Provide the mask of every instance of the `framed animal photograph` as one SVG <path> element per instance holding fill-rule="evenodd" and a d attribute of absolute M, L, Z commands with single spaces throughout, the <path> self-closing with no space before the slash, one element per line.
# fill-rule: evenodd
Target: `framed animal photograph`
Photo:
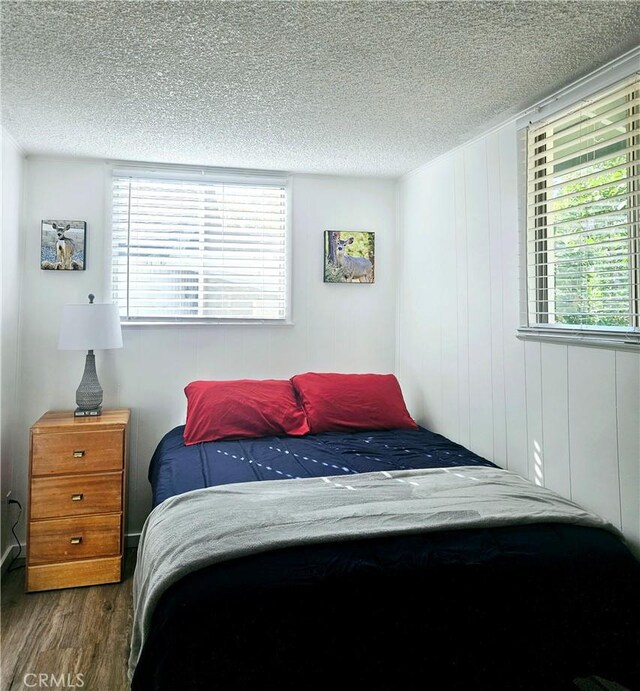
<path fill-rule="evenodd" d="M 338 231 L 330 230 L 324 232 L 324 282 L 335 283 L 374 283 L 375 255 L 375 233 L 362 231 Z"/>
<path fill-rule="evenodd" d="M 42 220 L 41 225 L 41 270 L 85 270 L 86 221 L 54 220 Z"/>

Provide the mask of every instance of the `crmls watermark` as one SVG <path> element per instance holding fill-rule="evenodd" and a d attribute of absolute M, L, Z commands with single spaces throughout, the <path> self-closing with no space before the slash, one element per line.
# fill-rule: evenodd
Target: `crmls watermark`
<path fill-rule="evenodd" d="M 69 673 L 65 674 L 41 673 L 26 673 L 23 678 L 24 685 L 29 688 L 62 688 L 64 689 L 84 687 L 84 673 L 78 673 L 73 674 Z"/>

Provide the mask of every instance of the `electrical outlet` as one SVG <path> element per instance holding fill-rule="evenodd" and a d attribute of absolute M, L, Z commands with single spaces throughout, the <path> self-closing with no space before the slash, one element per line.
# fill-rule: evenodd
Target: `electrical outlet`
<path fill-rule="evenodd" d="M 8 507 L 14 504 L 20 506 L 20 502 L 13 498 L 13 495 L 11 490 L 10 489 L 5 496 L 5 503 Z"/>

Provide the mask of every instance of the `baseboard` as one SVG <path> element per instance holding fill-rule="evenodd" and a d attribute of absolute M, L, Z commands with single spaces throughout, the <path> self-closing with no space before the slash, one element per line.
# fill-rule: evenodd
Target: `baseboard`
<path fill-rule="evenodd" d="M 0 565 L 0 576 L 3 577 L 8 569 L 11 563 L 13 558 L 18 554 L 19 548 L 17 545 L 10 545 L 5 551 L 2 557 Z"/>
<path fill-rule="evenodd" d="M 125 545 L 127 549 L 133 548 L 137 548 L 140 538 L 140 533 L 129 533 L 125 535 Z"/>

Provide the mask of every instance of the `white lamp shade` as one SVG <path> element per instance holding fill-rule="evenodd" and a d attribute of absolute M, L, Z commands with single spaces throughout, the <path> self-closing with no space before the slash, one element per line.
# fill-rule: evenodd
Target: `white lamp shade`
<path fill-rule="evenodd" d="M 64 305 L 61 316 L 58 349 L 65 350 L 96 350 L 120 348 L 123 344 L 119 312 L 117 304 L 93 304 L 78 304 Z"/>

